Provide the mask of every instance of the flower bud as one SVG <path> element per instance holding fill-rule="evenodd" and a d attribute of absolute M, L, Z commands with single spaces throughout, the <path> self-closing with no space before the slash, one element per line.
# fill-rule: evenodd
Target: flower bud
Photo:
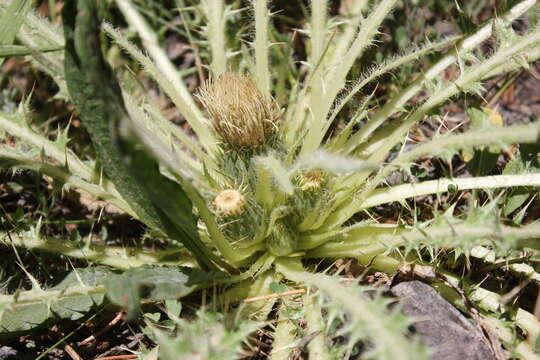
<path fill-rule="evenodd" d="M 239 191 L 232 189 L 228 189 L 222 191 L 218 194 L 214 200 L 214 205 L 217 212 L 221 215 L 226 217 L 234 215 L 239 215 L 243 212 L 245 203 L 246 201 L 244 196 Z"/>
<path fill-rule="evenodd" d="M 280 111 L 275 101 L 265 96 L 259 91 L 255 82 L 251 77 L 230 73 L 224 73 L 216 79 L 207 81 L 200 89 L 197 95 L 208 114 L 215 130 L 225 143 L 235 147 L 256 147 L 263 144 L 268 137 L 273 131 L 277 121 L 280 116 Z"/>
<path fill-rule="evenodd" d="M 322 186 L 325 181 L 324 177 L 321 171 L 313 170 L 301 175 L 300 182 L 301 189 L 305 191 L 317 190 Z"/>

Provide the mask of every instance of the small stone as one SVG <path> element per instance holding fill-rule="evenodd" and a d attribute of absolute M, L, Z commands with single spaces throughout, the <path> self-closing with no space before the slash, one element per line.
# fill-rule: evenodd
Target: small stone
<path fill-rule="evenodd" d="M 14 349 L 8 346 L 0 346 L 0 360 L 13 360 L 18 359 L 20 354 Z"/>

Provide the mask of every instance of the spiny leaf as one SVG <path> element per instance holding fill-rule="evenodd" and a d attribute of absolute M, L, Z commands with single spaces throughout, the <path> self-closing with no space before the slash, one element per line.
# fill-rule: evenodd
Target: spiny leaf
<path fill-rule="evenodd" d="M 294 187 L 290 180 L 288 173 L 281 161 L 272 155 L 268 155 L 255 158 L 254 162 L 260 166 L 264 166 L 269 172 L 272 177 L 280 190 L 284 193 L 288 195 L 293 195 Z"/>
<path fill-rule="evenodd" d="M 337 358 L 342 358 L 346 354 L 351 354 L 360 341 L 365 341 L 367 348 L 361 357 L 375 359 L 422 359 L 427 358 L 427 351 L 419 342 L 405 337 L 406 330 L 410 323 L 409 319 L 397 309 L 388 311 L 388 306 L 391 300 L 383 297 L 380 292 L 375 294 L 374 298 L 368 300 L 366 292 L 367 288 L 353 285 L 344 286 L 339 277 L 320 274 L 314 274 L 307 271 L 298 263 L 288 260 L 280 259 L 277 263 L 277 269 L 290 279 L 304 283 L 316 290 L 312 294 L 320 304 L 321 308 L 325 309 L 326 319 L 324 333 L 330 343 L 332 337 L 343 336 L 345 340 L 343 346 L 334 346 L 332 349 Z M 392 344 L 388 343 L 386 339 L 392 339 Z"/>
<path fill-rule="evenodd" d="M 143 221 L 153 228 L 164 229 L 151 203 L 141 185 L 137 183 L 124 162 L 119 148 L 118 139 L 111 133 L 111 127 L 116 127 L 124 115 L 120 89 L 101 54 L 99 40 L 99 25 L 96 6 L 95 2 L 87 0 L 69 2 L 63 9 L 64 29 L 66 41 L 65 62 L 65 73 L 69 91 L 76 106 L 79 110 L 84 123 L 90 134 L 96 149 L 98 157 L 108 177 L 117 185 L 119 190 L 133 207 Z"/>
<path fill-rule="evenodd" d="M 91 0 L 80 0 L 67 3 L 63 10 L 64 32 L 66 40 L 65 63 L 65 74 L 69 91 L 76 106 L 80 111 L 83 122 L 88 130 L 100 161 L 106 174 L 115 184 L 122 195 L 146 225 L 159 230 L 180 241 L 193 253 L 201 265 L 206 268 L 215 267 L 206 254 L 205 247 L 196 234 L 185 231 L 182 223 L 177 227 L 173 219 L 154 205 L 147 189 L 138 179 L 137 173 L 124 162 L 124 154 L 121 149 L 117 132 L 119 124 L 126 115 L 120 88 L 110 68 L 106 63 L 101 53 L 99 38 L 99 20 L 96 3 Z M 183 208 L 184 212 L 191 212 L 191 208 Z"/>
<path fill-rule="evenodd" d="M 308 155 L 301 158 L 295 166 L 295 169 L 301 168 L 308 169 L 313 169 L 317 168 L 325 170 L 335 174 L 347 174 L 373 168 L 368 162 L 351 157 L 333 154 L 323 150 L 319 149 Z"/>
<path fill-rule="evenodd" d="M 39 326 L 50 318 L 76 320 L 82 317 L 95 306 L 102 304 L 105 292 L 105 288 L 101 285 L 110 272 L 107 268 L 92 268 L 76 269 L 57 285 L 48 289 L 36 289 L 19 292 L 13 295 L 0 295 L 0 328 L 3 333 L 13 333 L 30 330 Z"/>
<path fill-rule="evenodd" d="M 197 314 L 195 320 L 189 321 L 182 319 L 175 319 L 176 334 L 174 336 L 163 331 L 157 326 L 151 325 L 155 341 L 160 345 L 159 355 L 159 359 L 167 360 L 188 359 L 231 360 L 238 359 L 242 352 L 242 344 L 246 339 L 249 334 L 256 330 L 259 324 L 252 321 L 248 321 L 244 320 L 231 326 L 230 322 L 222 314 L 214 313 L 208 313 L 201 310 Z"/>
<path fill-rule="evenodd" d="M 223 277 L 223 273 L 215 273 L 212 275 L 205 275 L 201 277 L 201 273 L 190 268 L 182 267 L 152 267 L 146 266 L 132 269 L 121 274 L 117 274 L 109 277 L 106 284 L 107 288 L 107 296 L 111 302 L 127 309 L 127 314 L 130 319 L 139 313 L 141 299 L 157 301 L 172 299 L 177 299 L 185 296 L 195 290 L 198 283 L 206 283 Z"/>

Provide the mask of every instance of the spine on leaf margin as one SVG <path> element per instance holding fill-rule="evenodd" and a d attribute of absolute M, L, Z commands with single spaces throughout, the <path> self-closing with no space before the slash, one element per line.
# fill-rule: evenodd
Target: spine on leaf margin
<path fill-rule="evenodd" d="M 196 231 L 196 222 L 194 218 L 191 224 L 184 222 L 180 224 L 175 220 L 178 214 L 167 214 L 154 204 L 148 190 L 139 180 L 135 170 L 124 161 L 125 155 L 120 147 L 117 126 L 122 118 L 127 116 L 121 95 L 121 90 L 110 67 L 104 60 L 99 40 L 100 20 L 98 13 L 98 6 L 95 0 L 72 0 L 65 3 L 62 14 L 66 42 L 64 67 L 66 80 L 71 98 L 79 112 L 96 150 L 97 157 L 105 173 L 115 184 L 120 193 L 132 207 L 142 222 L 151 227 L 162 231 L 173 239 L 180 241 L 192 252 L 201 266 L 206 269 L 217 269 L 212 260 L 220 262 L 201 241 Z M 187 200 L 186 213 L 191 214 L 191 203 Z"/>

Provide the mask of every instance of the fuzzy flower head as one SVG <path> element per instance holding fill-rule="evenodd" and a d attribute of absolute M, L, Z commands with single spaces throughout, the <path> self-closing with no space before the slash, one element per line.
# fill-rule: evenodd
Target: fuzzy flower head
<path fill-rule="evenodd" d="M 318 170 L 311 170 L 301 176 L 300 181 L 300 185 L 302 190 L 306 191 L 310 191 L 319 189 L 324 183 L 325 179 L 322 172 Z"/>
<path fill-rule="evenodd" d="M 239 215 L 243 212 L 246 201 L 244 196 L 238 190 L 232 189 L 222 190 L 215 198 L 214 201 L 214 205 L 217 212 L 221 215 L 226 217 L 234 215 Z"/>
<path fill-rule="evenodd" d="M 223 141 L 234 147 L 256 147 L 262 144 L 273 131 L 276 123 L 280 116 L 280 111 L 275 101 L 265 96 L 259 91 L 255 82 L 251 77 L 232 73 L 224 73 L 216 79 L 207 81 L 198 92 L 197 96 L 208 113 L 214 128 Z"/>

